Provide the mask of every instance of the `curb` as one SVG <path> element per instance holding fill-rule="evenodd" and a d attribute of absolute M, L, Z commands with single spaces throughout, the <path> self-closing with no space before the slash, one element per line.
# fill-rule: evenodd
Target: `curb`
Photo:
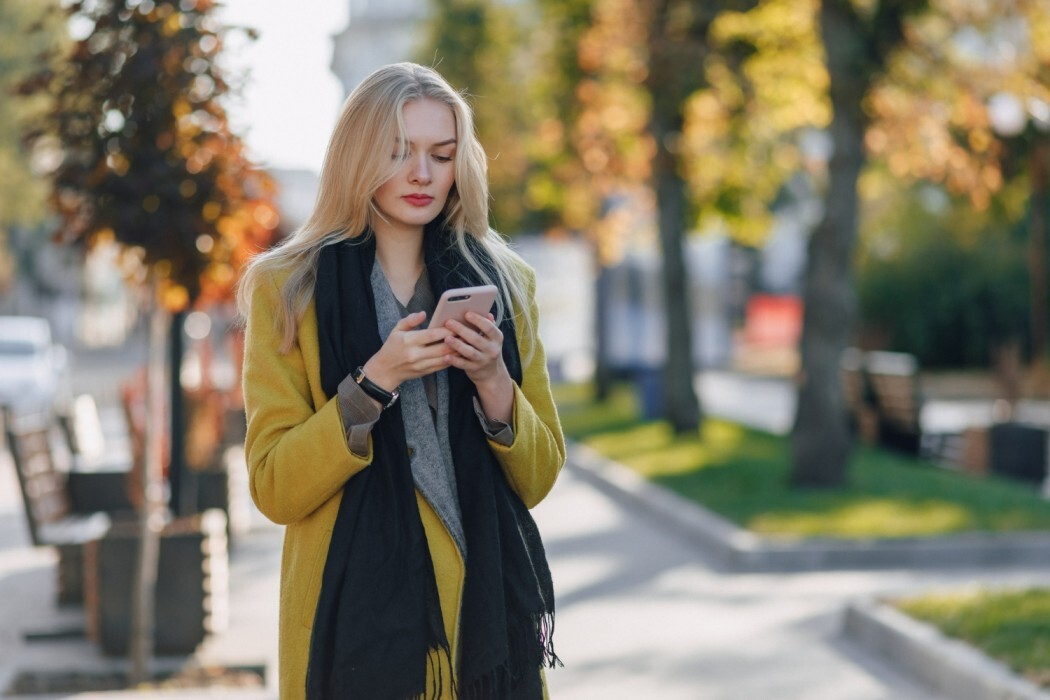
<path fill-rule="evenodd" d="M 643 509 L 715 556 L 728 569 L 747 572 L 783 572 L 848 569 L 987 567 L 1031 565 L 1033 561 L 1050 561 L 1050 533 L 1024 532 L 1006 534 L 973 533 L 926 538 L 877 538 L 865 540 L 849 540 L 828 538 L 776 539 L 754 534 L 701 506 L 645 479 L 621 464 L 605 457 L 587 446 L 570 441 L 568 445 L 568 466 L 593 485 L 626 505 Z"/>
<path fill-rule="evenodd" d="M 844 634 L 871 653 L 886 660 L 934 690 L 956 700 L 1050 700 L 1050 693 L 1019 677 L 1006 666 L 965 643 L 948 637 L 932 626 L 909 617 L 892 607 L 874 600 L 851 603 L 845 611 Z"/>

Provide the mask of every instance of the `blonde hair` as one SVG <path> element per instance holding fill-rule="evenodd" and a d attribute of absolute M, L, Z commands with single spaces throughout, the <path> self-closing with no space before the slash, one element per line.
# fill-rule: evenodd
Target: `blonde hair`
<path fill-rule="evenodd" d="M 379 68 L 360 83 L 345 101 L 325 154 L 314 209 L 307 221 L 277 246 L 251 259 L 238 286 L 237 301 L 242 317 L 248 317 L 252 291 L 262 278 L 284 271 L 290 272 L 281 289 L 281 303 L 275 320 L 284 353 L 293 348 L 298 328 L 313 298 L 317 260 L 322 247 L 368 232 L 375 217 L 380 215 L 373 201 L 378 188 L 393 176 L 398 164 L 389 158 L 392 144 L 407 142 L 403 117 L 404 104 L 426 98 L 448 105 L 456 120 L 455 181 L 443 213 L 460 253 L 484 282 L 498 285 L 506 295 L 497 297 L 497 323 L 509 312 L 507 305 L 519 311 L 514 318 L 519 327 L 524 323 L 527 337 L 534 337 L 524 265 L 499 234 L 489 227 L 487 157 L 474 131 L 472 111 L 464 99 L 435 70 L 412 63 L 398 63 Z M 495 280 L 471 251 L 468 236 L 491 258 Z"/>

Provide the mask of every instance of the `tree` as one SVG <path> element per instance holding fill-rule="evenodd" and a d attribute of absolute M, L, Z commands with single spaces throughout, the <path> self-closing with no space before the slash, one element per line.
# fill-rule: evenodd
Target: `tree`
<path fill-rule="evenodd" d="M 688 273 L 685 266 L 683 244 L 688 225 L 688 204 L 681 144 L 684 127 L 686 102 L 704 83 L 703 65 L 710 52 L 708 33 L 722 3 L 664 0 L 650 5 L 648 40 L 649 65 L 645 85 L 651 101 L 650 132 L 654 141 L 653 178 L 663 270 L 662 275 L 667 331 L 667 358 L 663 379 L 664 414 L 676 433 L 697 431 L 701 421 L 700 403 L 694 385 L 692 330 L 693 326 L 688 294 Z"/>
<path fill-rule="evenodd" d="M 626 239 L 637 234 L 637 211 L 656 213 L 664 262 L 664 307 L 667 320 L 668 357 L 662 382 L 663 412 L 676 431 L 695 431 L 700 425 L 699 403 L 693 383 L 692 324 L 688 309 L 686 276 L 681 243 L 687 223 L 686 202 L 677 157 L 660 140 L 676 138 L 682 118 L 681 89 L 659 83 L 682 74 L 692 77 L 700 71 L 681 71 L 682 65 L 701 66 L 692 60 L 671 69 L 674 52 L 683 58 L 694 37 L 690 4 L 683 3 L 676 22 L 669 20 L 667 3 L 652 6 L 632 0 L 597 0 L 592 3 L 590 25 L 579 33 L 578 58 L 581 75 L 575 93 L 578 105 L 570 133 L 571 142 L 584 176 L 564 183 L 568 202 L 579 201 L 584 205 L 568 213 L 584 226 L 595 246 L 599 282 L 598 299 L 604 299 L 602 270 L 620 257 Z M 599 399 L 605 394 L 607 378 L 600 340 L 597 366 Z M 651 62 L 654 52 L 662 67 L 654 71 Z M 599 306 L 599 337 L 603 314 Z"/>
<path fill-rule="evenodd" d="M 610 100 L 613 108 L 606 103 L 597 119 L 590 119 L 590 143 L 584 141 L 583 161 L 603 170 L 609 162 L 621 162 L 622 179 L 614 186 L 637 186 L 646 180 L 653 193 L 663 268 L 662 278 L 667 334 L 667 357 L 663 377 L 663 414 L 677 433 L 690 432 L 700 428 L 701 411 L 693 380 L 692 321 L 688 298 L 688 274 L 684 263 L 683 241 L 693 219 L 686 181 L 687 159 L 683 137 L 689 100 L 708 84 L 705 66 L 716 53 L 711 31 L 720 11 L 744 11 L 755 4 L 746 0 L 732 3 L 668 0 L 652 3 L 608 0 L 596 6 L 594 26 L 581 43 L 581 62 L 590 61 L 598 77 L 593 101 L 599 105 Z M 581 116 L 581 126 L 588 124 L 586 109 Z M 636 22 L 624 21 L 625 17 L 636 17 Z"/>
<path fill-rule="evenodd" d="M 993 196 L 988 207 L 976 211 L 968 196 L 948 194 L 942 186 L 926 181 L 903 190 L 893 187 L 868 202 L 858 248 L 857 283 L 862 339 L 872 339 L 891 350 L 914 354 L 922 367 L 985 367 L 1001 348 L 1009 347 L 1027 336 L 1028 295 L 1026 269 L 1026 234 L 1021 225 L 1003 226 L 1006 221 L 1019 221 L 1026 202 L 1026 189 L 1019 182 Z M 882 174 L 876 166 L 864 176 L 869 179 Z"/>
<path fill-rule="evenodd" d="M 40 57 L 50 46 L 62 40 L 64 29 L 51 2 L 32 2 L 28 0 L 14 0 L 0 4 L 0 75 L 0 131 L 0 292 L 7 290 L 13 282 L 17 267 L 6 244 L 7 233 L 14 227 L 40 226 L 46 217 L 47 185 L 33 171 L 30 156 L 21 137 L 24 128 L 42 108 L 47 99 L 22 100 L 10 99 L 20 81 L 39 68 Z"/>
<path fill-rule="evenodd" d="M 428 26 L 427 39 L 419 52 L 420 60 L 432 63 L 454 85 L 465 92 L 472 104 L 477 130 L 489 156 L 489 182 L 493 228 L 510 235 L 540 229 L 543 225 L 523 195 L 522 185 L 531 167 L 530 149 L 538 112 L 534 95 L 534 78 L 537 74 L 536 48 L 529 40 L 533 22 L 525 4 L 495 2 L 491 0 L 434 0 L 434 13 Z"/>
<path fill-rule="evenodd" d="M 229 88 L 214 60 L 222 48 L 221 30 L 211 15 L 213 0 L 126 3 L 112 0 L 68 5 L 67 12 L 81 25 L 90 24 L 86 37 L 75 42 L 66 62 L 23 83 L 23 94 L 51 93 L 54 104 L 27 136 L 32 143 L 55 138 L 61 150 L 61 160 L 51 174 L 53 207 L 61 218 L 60 240 L 89 247 L 103 240 L 115 240 L 157 278 L 166 308 L 183 309 L 203 294 L 216 295 L 236 280 L 232 264 L 240 248 L 260 244 L 276 224 L 276 212 L 268 201 L 268 180 L 247 162 L 241 141 L 230 132 L 220 98 Z"/>
<path fill-rule="evenodd" d="M 78 37 L 67 55 L 58 50 L 53 66 L 29 78 L 20 88 L 24 95 L 51 95 L 51 107 L 27 135 L 40 148 L 52 143 L 60 158 L 50 174 L 52 204 L 60 220 L 57 240 L 87 248 L 108 240 L 121 244 L 132 281 L 150 290 L 154 306 L 151 335 L 148 444 L 144 474 L 138 582 L 133 610 L 132 651 L 135 682 L 146 679 L 153 638 L 153 596 L 158 551 L 160 448 L 165 312 L 180 312 L 199 299 L 227 295 L 236 279 L 238 259 L 267 241 L 278 217 L 269 199 L 269 180 L 247 162 L 241 141 L 230 130 L 220 98 L 230 89 L 216 63 L 225 33 L 213 17 L 214 0 L 101 0 L 67 3 L 66 10 Z M 172 373 L 179 373 L 177 356 L 172 363 Z M 172 444 L 185 438 L 175 431 Z"/>
<path fill-rule="evenodd" d="M 844 483 L 852 441 L 847 423 L 839 369 L 840 356 L 849 342 L 855 316 L 855 304 L 851 271 L 858 224 L 858 179 L 865 163 L 864 140 L 869 118 L 864 109 L 864 101 L 892 55 L 902 43 L 905 19 L 927 7 L 926 0 L 896 0 L 862 4 L 844 0 L 822 0 L 820 8 L 820 30 L 826 54 L 832 117 L 829 131 L 834 148 L 828 167 L 828 183 L 824 198 L 824 215 L 810 239 L 804 285 L 804 310 L 798 402 L 792 440 L 793 462 L 791 481 L 795 486 L 830 487 Z"/>
<path fill-rule="evenodd" d="M 870 104 L 874 121 L 866 139 L 873 154 L 886 160 L 890 176 L 908 181 L 924 179 L 943 184 L 950 194 L 967 197 L 977 211 L 985 211 L 998 192 L 1020 179 L 1029 190 L 1028 217 L 1029 353 L 1034 363 L 1045 359 L 1047 306 L 1046 259 L 1049 221 L 1047 169 L 1050 165 L 1050 57 L 1045 48 L 1050 25 L 1050 7 L 1037 0 L 1013 0 L 988 6 L 957 0 L 933 0 L 930 11 L 908 23 L 907 43 L 887 68 L 885 79 L 873 88 Z M 1020 220 L 1024 215 L 1009 215 L 1001 224 L 1005 229 Z"/>
<path fill-rule="evenodd" d="M 573 143 L 573 127 L 580 114 L 581 106 L 577 91 L 586 73 L 579 56 L 581 38 L 591 24 L 593 0 L 536 0 L 539 12 L 532 36 L 540 38 L 529 43 L 536 69 L 532 79 L 532 98 L 535 124 L 529 136 L 530 167 L 525 180 L 524 200 L 531 217 L 541 228 L 559 231 L 581 231 L 593 222 L 595 209 L 587 184 L 590 178 L 576 154 Z"/>
<path fill-rule="evenodd" d="M 709 5 L 672 3 L 655 7 L 623 0 L 600 0 L 594 3 L 592 26 L 583 33 L 578 54 L 582 77 L 576 92 L 579 105 L 572 135 L 585 178 L 573 172 L 561 177 L 557 191 L 586 193 L 567 201 L 597 202 L 620 199 L 626 191 L 637 209 L 651 201 L 650 186 L 659 142 L 649 129 L 657 106 L 667 114 L 677 114 L 666 103 L 678 98 L 680 125 L 664 143 L 674 150 L 675 170 L 687 182 L 683 230 L 724 231 L 742 245 L 759 245 L 772 225 L 770 210 L 788 179 L 806 164 L 799 143 L 802 134 L 827 124 L 826 75 L 816 35 L 815 3 L 775 0 Z M 624 215 L 623 207 L 597 213 L 579 206 L 569 210 L 586 212 L 601 261 L 615 261 L 627 238 L 638 235 L 636 219 Z M 652 60 L 666 50 L 677 56 L 662 67 Z M 679 309 L 672 324 L 680 330 L 686 328 Z M 681 292 L 669 292 L 675 300 L 683 298 Z M 623 17 L 639 17 L 639 21 L 623 21 Z"/>
<path fill-rule="evenodd" d="M 701 229 L 725 230 L 742 246 L 761 246 L 773 224 L 773 209 L 789 180 L 804 172 L 814 179 L 822 175 L 820 163 L 806 153 L 803 144 L 816 131 L 826 128 L 831 116 L 827 98 L 827 74 L 818 34 L 816 0 L 763 0 L 745 12 L 724 9 L 714 20 L 710 32 L 712 51 L 705 61 L 705 87 L 693 94 L 687 105 L 683 145 L 687 179 Z"/>

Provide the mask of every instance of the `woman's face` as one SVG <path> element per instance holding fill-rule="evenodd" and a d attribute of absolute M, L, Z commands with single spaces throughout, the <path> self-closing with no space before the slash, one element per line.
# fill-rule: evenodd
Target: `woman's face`
<path fill-rule="evenodd" d="M 401 162 L 394 175 L 376 190 L 374 201 L 381 214 L 373 224 L 377 235 L 420 234 L 424 225 L 436 218 L 444 208 L 449 193 L 455 181 L 456 125 L 454 115 L 450 107 L 440 102 L 424 98 L 405 103 L 403 117 L 408 144 L 391 143 L 391 158 Z"/>

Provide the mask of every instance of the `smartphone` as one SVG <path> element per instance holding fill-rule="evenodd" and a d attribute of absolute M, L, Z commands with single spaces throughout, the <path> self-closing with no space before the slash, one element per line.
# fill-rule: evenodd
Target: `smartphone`
<path fill-rule="evenodd" d="M 482 286 L 448 289 L 441 295 L 427 328 L 435 328 L 443 326 L 447 320 L 454 319 L 468 325 L 466 321 L 466 313 L 471 310 L 483 316 L 489 313 L 496 298 L 498 291 L 494 285 L 484 285 Z"/>

